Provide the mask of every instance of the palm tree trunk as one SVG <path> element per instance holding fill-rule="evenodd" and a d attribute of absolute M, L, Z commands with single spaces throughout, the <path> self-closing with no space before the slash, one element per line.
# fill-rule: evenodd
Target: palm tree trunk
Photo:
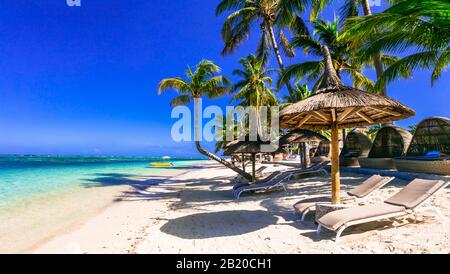
<path fill-rule="evenodd" d="M 274 52 L 281 71 L 282 72 L 284 72 L 285 68 L 281 55 L 279 48 L 274 32 L 273 26 L 269 23 L 268 27 L 269 33 L 271 40 Z M 288 90 L 290 95 L 293 95 L 293 89 L 289 81 L 287 81 L 286 84 L 286 86 Z"/>
<path fill-rule="evenodd" d="M 374 64 L 376 72 L 377 79 L 380 79 L 383 73 L 383 67 L 381 59 L 381 55 L 378 53 L 373 56 Z M 362 3 L 364 14 L 366 16 L 371 16 L 372 14 L 370 6 L 368 0 L 363 0 Z M 386 87 L 384 84 L 381 88 L 381 93 L 379 94 L 386 96 L 387 94 Z"/>
<path fill-rule="evenodd" d="M 236 167 L 232 164 L 212 153 L 202 148 L 199 139 L 199 116 L 198 118 L 199 112 L 199 103 L 201 100 L 201 98 L 195 98 L 194 101 L 194 138 L 197 150 L 202 154 L 206 156 L 211 159 L 212 159 L 229 168 L 239 174 L 245 178 L 250 181 L 252 180 L 252 176 L 249 174 Z"/>

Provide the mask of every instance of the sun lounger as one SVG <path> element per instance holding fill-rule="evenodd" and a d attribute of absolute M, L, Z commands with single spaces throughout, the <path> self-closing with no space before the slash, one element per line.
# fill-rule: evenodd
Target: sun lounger
<path fill-rule="evenodd" d="M 431 180 L 415 179 L 403 189 L 383 203 L 345 209 L 332 212 L 325 215 L 318 220 L 319 226 L 317 230 L 318 235 L 323 227 L 337 233 L 335 241 L 338 241 L 343 231 L 350 226 L 386 219 L 397 217 L 402 217 L 412 215 L 415 217 L 419 211 L 432 210 L 440 217 L 444 219 L 438 208 L 431 206 L 426 207 L 424 204 L 429 201 L 430 197 L 448 186 L 450 182 L 438 180 Z"/>
<path fill-rule="evenodd" d="M 347 192 L 341 193 L 341 201 L 345 203 L 361 199 L 364 199 L 370 196 L 378 190 L 383 187 L 394 179 L 396 177 L 385 177 L 378 175 L 373 175 L 358 186 Z M 294 204 L 294 212 L 300 215 L 301 221 L 303 222 L 308 212 L 315 210 L 316 203 L 321 202 L 331 202 L 331 198 L 328 196 L 321 196 L 323 197 L 318 197 L 307 199 L 302 200 Z"/>
<path fill-rule="evenodd" d="M 296 178 L 294 177 L 314 174 L 319 175 L 328 174 L 326 170 L 324 169 L 328 162 L 323 162 L 304 170 L 298 169 L 291 170 L 283 172 L 276 172 L 270 175 L 265 179 L 253 184 L 247 184 L 237 188 L 233 189 L 233 196 L 238 200 L 242 193 L 248 192 L 263 191 L 268 191 L 283 188 L 287 192 L 285 184 L 286 183 Z"/>

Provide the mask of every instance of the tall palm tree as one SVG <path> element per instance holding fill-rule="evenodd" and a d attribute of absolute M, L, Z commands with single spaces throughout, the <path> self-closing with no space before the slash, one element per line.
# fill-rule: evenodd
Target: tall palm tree
<path fill-rule="evenodd" d="M 227 54 L 232 52 L 244 41 L 248 38 L 251 29 L 253 25 L 259 23 L 262 34 L 258 47 L 257 52 L 258 57 L 267 62 L 270 48 L 272 48 L 281 71 L 285 68 L 280 49 L 281 48 L 287 57 L 293 57 L 295 54 L 286 37 L 284 30 L 288 29 L 297 34 L 308 32 L 306 25 L 301 18 L 296 12 L 302 12 L 306 9 L 302 0 L 222 0 L 217 7 L 216 12 L 218 16 L 227 11 L 231 12 L 225 20 L 222 30 L 222 37 L 226 45 L 221 54 Z M 293 93 L 291 85 L 287 83 L 288 92 Z M 275 28 L 278 28 L 278 41 L 275 32 Z"/>
<path fill-rule="evenodd" d="M 271 88 L 272 82 L 270 75 L 274 70 L 266 70 L 264 67 L 264 61 L 252 55 L 248 55 L 247 57 L 239 59 L 243 69 L 237 69 L 233 71 L 233 75 L 238 76 L 241 78 L 238 82 L 233 85 L 231 90 L 236 93 L 235 94 L 230 102 L 237 102 L 239 106 L 253 106 L 258 114 L 262 106 L 277 106 L 279 103 Z M 257 134 L 261 133 L 261 123 L 259 120 L 259 115 L 256 115 L 257 123 Z"/>
<path fill-rule="evenodd" d="M 227 92 L 229 84 L 229 80 L 223 76 L 217 75 L 221 69 L 211 61 L 203 60 L 196 66 L 195 72 L 188 67 L 186 74 L 186 80 L 180 77 L 163 79 L 160 83 L 158 89 L 158 94 L 170 89 L 175 90 L 180 94 L 171 101 L 171 106 L 187 105 L 192 101 L 194 101 L 194 122 L 195 142 L 197 150 L 202 154 L 222 164 L 248 179 L 251 180 L 251 175 L 246 173 L 233 165 L 210 152 L 202 148 L 199 139 L 199 103 L 203 96 L 210 98 L 215 98 L 223 95 Z"/>
<path fill-rule="evenodd" d="M 383 73 L 377 82 L 377 86 L 382 86 L 396 79 L 406 70 L 414 70 L 418 68 L 432 69 L 431 82 L 432 84 L 440 77 L 450 61 L 450 48 L 449 44 L 450 30 L 450 26 L 448 18 L 450 9 L 450 3 L 446 0 L 412 0 L 404 1 L 396 0 L 394 5 L 381 13 L 370 16 L 358 17 L 350 18 L 344 26 L 346 33 L 346 39 L 356 44 L 361 45 L 361 53 L 367 55 L 381 51 L 402 52 L 406 50 L 414 50 L 414 53 L 400 59 L 390 65 Z"/>
<path fill-rule="evenodd" d="M 334 67 L 340 79 L 343 73 L 347 74 L 352 78 L 354 86 L 359 88 L 363 88 L 367 90 L 372 90 L 374 85 L 372 81 L 361 73 L 364 65 L 369 65 L 368 59 L 363 59 L 358 56 L 354 55 L 350 47 L 350 42 L 343 41 L 341 38 L 341 33 L 338 28 L 338 21 L 336 18 L 333 22 L 329 22 L 319 19 L 312 23 L 314 30 L 313 35 L 301 35 L 294 37 L 291 44 L 295 47 L 302 48 L 306 54 L 317 56 L 322 59 L 315 61 L 309 61 L 289 66 L 281 76 L 278 82 L 278 87 L 281 87 L 284 83 L 290 79 L 295 78 L 295 83 L 305 78 L 306 82 L 315 82 L 314 87 L 320 84 L 323 75 L 324 65 L 323 55 L 321 51 L 321 46 L 325 45 L 329 48 Z M 390 56 L 383 56 L 385 63 L 393 63 L 397 58 Z"/>

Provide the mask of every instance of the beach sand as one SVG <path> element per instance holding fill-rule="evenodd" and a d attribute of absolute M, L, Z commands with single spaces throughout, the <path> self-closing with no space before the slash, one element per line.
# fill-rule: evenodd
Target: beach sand
<path fill-rule="evenodd" d="M 140 189 L 132 188 L 121 190 L 112 204 L 95 216 L 68 231 L 63 232 L 28 252 L 37 253 L 273 253 L 281 254 L 288 253 L 450 253 L 450 223 L 442 223 L 431 213 L 420 214 L 416 224 L 410 219 L 387 220 L 356 226 L 345 231 L 339 243 L 333 241 L 334 233 L 325 231 L 320 235 L 315 234 L 316 227 L 310 218 L 304 223 L 295 222 L 292 205 L 301 198 L 330 193 L 329 179 L 325 177 L 304 179 L 300 182 L 289 184 L 287 193 L 283 191 L 274 193 L 243 196 L 239 201 L 232 198 L 229 179 L 235 175 L 230 171 L 212 162 L 207 162 L 208 169 L 198 169 L 177 176 L 153 178 L 161 181 L 158 185 Z M 439 207 L 446 218 L 450 219 L 450 189 L 448 188 L 432 199 L 433 204 Z M 382 195 L 387 198 L 408 183 L 399 179 L 382 189 Z M 343 187 L 352 187 L 365 178 L 365 176 L 352 174 L 342 174 Z"/>

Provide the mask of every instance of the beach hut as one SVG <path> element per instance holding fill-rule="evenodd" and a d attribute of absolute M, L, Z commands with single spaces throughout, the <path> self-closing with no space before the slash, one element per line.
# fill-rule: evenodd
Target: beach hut
<path fill-rule="evenodd" d="M 320 82 L 313 91 L 313 95 L 303 100 L 284 108 L 280 113 L 280 129 L 292 129 L 299 128 L 313 130 L 324 130 L 331 129 L 332 138 L 331 143 L 331 150 L 332 166 L 331 170 L 332 192 L 332 204 L 340 204 L 340 185 L 339 162 L 339 129 L 372 125 L 376 124 L 385 123 L 410 117 L 416 114 L 414 111 L 398 102 L 385 96 L 376 95 L 343 85 L 334 68 L 328 48 L 322 45 L 321 49 L 324 56 L 325 65 L 324 66 L 325 70 Z"/>
<path fill-rule="evenodd" d="M 448 156 L 450 153 L 450 119 L 443 117 L 431 117 L 420 122 L 412 139 L 405 157 L 394 158 L 395 167 L 400 171 L 437 174 L 446 175 L 450 175 L 450 157 Z"/>
<path fill-rule="evenodd" d="M 365 135 L 360 132 L 356 131 L 351 131 L 347 136 L 344 142 L 344 145 L 340 155 L 340 166 L 350 166 L 352 167 L 359 166 L 358 157 L 367 157 L 369 153 L 372 146 L 372 141 Z"/>
<path fill-rule="evenodd" d="M 378 131 L 370 151 L 367 157 L 358 157 L 359 165 L 364 168 L 381 169 L 395 169 L 393 158 L 402 156 L 406 154 L 408 148 L 412 138 L 412 134 L 408 131 L 402 128 L 395 126 L 385 126 Z"/>

